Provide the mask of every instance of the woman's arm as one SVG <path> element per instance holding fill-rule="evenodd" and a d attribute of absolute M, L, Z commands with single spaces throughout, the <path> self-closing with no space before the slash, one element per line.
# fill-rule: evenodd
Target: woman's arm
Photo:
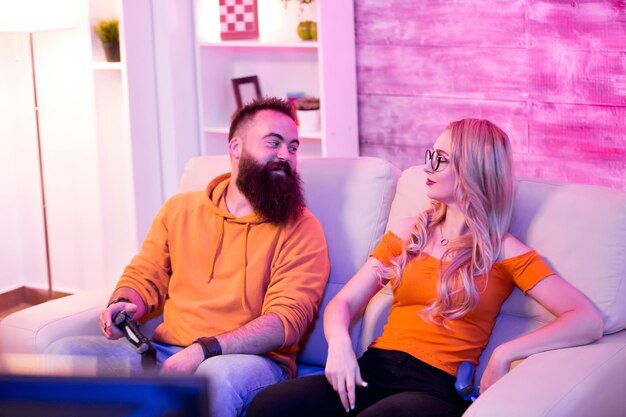
<path fill-rule="evenodd" d="M 582 293 L 566 281 L 556 275 L 551 275 L 538 283 L 526 293 L 557 317 L 554 321 L 530 333 L 498 346 L 494 351 L 482 377 L 480 387 L 482 391 L 486 390 L 495 382 L 508 372 L 512 362 L 543 351 L 591 343 L 601 337 L 603 332 L 603 320 L 594 306 Z"/>
<path fill-rule="evenodd" d="M 369 301 L 381 287 L 376 274 L 376 268 L 382 266 L 381 262 L 371 256 L 360 269 L 329 303 L 324 314 L 324 331 L 328 346 L 328 354 L 325 371 L 326 377 L 340 397 L 342 403 L 347 412 L 355 407 L 355 385 L 366 386 L 362 380 L 349 333 L 349 326 L 352 319 L 363 310 Z"/>
<path fill-rule="evenodd" d="M 350 280 L 329 303 L 324 314 L 324 331 L 328 346 L 328 354 L 325 371 L 326 378 L 339 395 L 342 403 L 347 412 L 355 407 L 355 385 L 365 386 L 368 384 L 362 380 L 355 353 L 353 349 L 349 332 L 349 326 L 353 318 L 363 311 L 369 301 L 381 289 L 381 284 L 377 276 L 377 269 L 383 266 L 382 262 L 372 255 Z M 394 235 L 403 241 L 407 241 L 418 217 L 408 217 L 399 220 L 391 229 Z"/>

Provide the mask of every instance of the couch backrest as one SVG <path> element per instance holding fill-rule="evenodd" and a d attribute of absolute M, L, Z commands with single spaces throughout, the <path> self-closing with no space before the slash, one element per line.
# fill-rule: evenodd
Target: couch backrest
<path fill-rule="evenodd" d="M 521 179 L 516 181 L 516 190 L 513 215 L 510 232 L 539 253 L 561 277 L 573 284 L 594 302 L 604 318 L 606 335 L 626 328 L 626 242 L 626 192 L 595 186 L 553 183 L 536 180 Z M 493 349 L 499 344 L 533 330 L 551 320 L 552 316 L 537 303 L 516 289 L 503 306 L 490 341 L 481 358 L 480 375 Z M 426 195 L 426 176 L 421 165 L 404 170 L 399 180 L 388 223 L 393 224 L 400 218 L 416 215 L 429 205 Z M 389 308 L 390 294 L 372 300 L 378 312 Z M 368 338 L 377 336 L 382 329 L 380 325 Z M 361 340 L 361 349 L 367 344 L 369 340 Z"/>
<path fill-rule="evenodd" d="M 299 162 L 299 169 L 303 182 L 308 208 L 320 221 L 324 229 L 329 249 L 331 272 L 318 317 L 311 328 L 298 360 L 302 364 L 323 366 L 326 358 L 327 348 L 323 334 L 322 323 L 323 312 L 327 303 L 352 276 L 365 261 L 380 239 L 385 229 L 390 208 L 395 192 L 396 184 L 400 171 L 393 165 L 381 159 L 364 157 L 358 158 L 302 158 Z M 192 159 L 186 166 L 181 180 L 180 191 L 187 191 L 203 189 L 209 180 L 221 173 L 230 171 L 229 156 L 203 156 Z M 361 328 L 361 320 L 352 326 L 353 340 L 357 341 Z"/>

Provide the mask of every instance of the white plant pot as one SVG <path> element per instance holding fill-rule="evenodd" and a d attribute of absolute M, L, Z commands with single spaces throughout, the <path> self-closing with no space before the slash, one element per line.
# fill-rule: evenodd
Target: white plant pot
<path fill-rule="evenodd" d="M 316 132 L 320 130 L 320 109 L 316 110 L 297 110 L 297 115 L 299 123 L 299 130 L 303 132 Z"/>

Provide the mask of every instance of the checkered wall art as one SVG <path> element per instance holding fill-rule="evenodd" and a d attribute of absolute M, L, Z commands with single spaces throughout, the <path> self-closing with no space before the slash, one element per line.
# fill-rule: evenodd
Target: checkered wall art
<path fill-rule="evenodd" d="M 219 0 L 220 8 L 220 24 L 221 40 L 257 39 L 259 34 L 258 25 L 257 0 Z"/>

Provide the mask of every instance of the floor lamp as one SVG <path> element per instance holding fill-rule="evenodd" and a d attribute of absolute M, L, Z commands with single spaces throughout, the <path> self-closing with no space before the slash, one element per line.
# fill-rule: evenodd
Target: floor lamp
<path fill-rule="evenodd" d="M 46 203 L 40 125 L 35 64 L 35 59 L 33 43 L 33 33 L 38 32 L 68 29 L 75 26 L 75 18 L 76 6 L 73 0 L 0 0 L 0 33 L 15 33 L 27 33 L 29 37 L 29 43 L 31 63 L 31 68 L 37 141 L 38 157 L 43 219 L 48 293 L 48 299 L 53 298 L 53 290 L 48 231 L 48 223 Z"/>

